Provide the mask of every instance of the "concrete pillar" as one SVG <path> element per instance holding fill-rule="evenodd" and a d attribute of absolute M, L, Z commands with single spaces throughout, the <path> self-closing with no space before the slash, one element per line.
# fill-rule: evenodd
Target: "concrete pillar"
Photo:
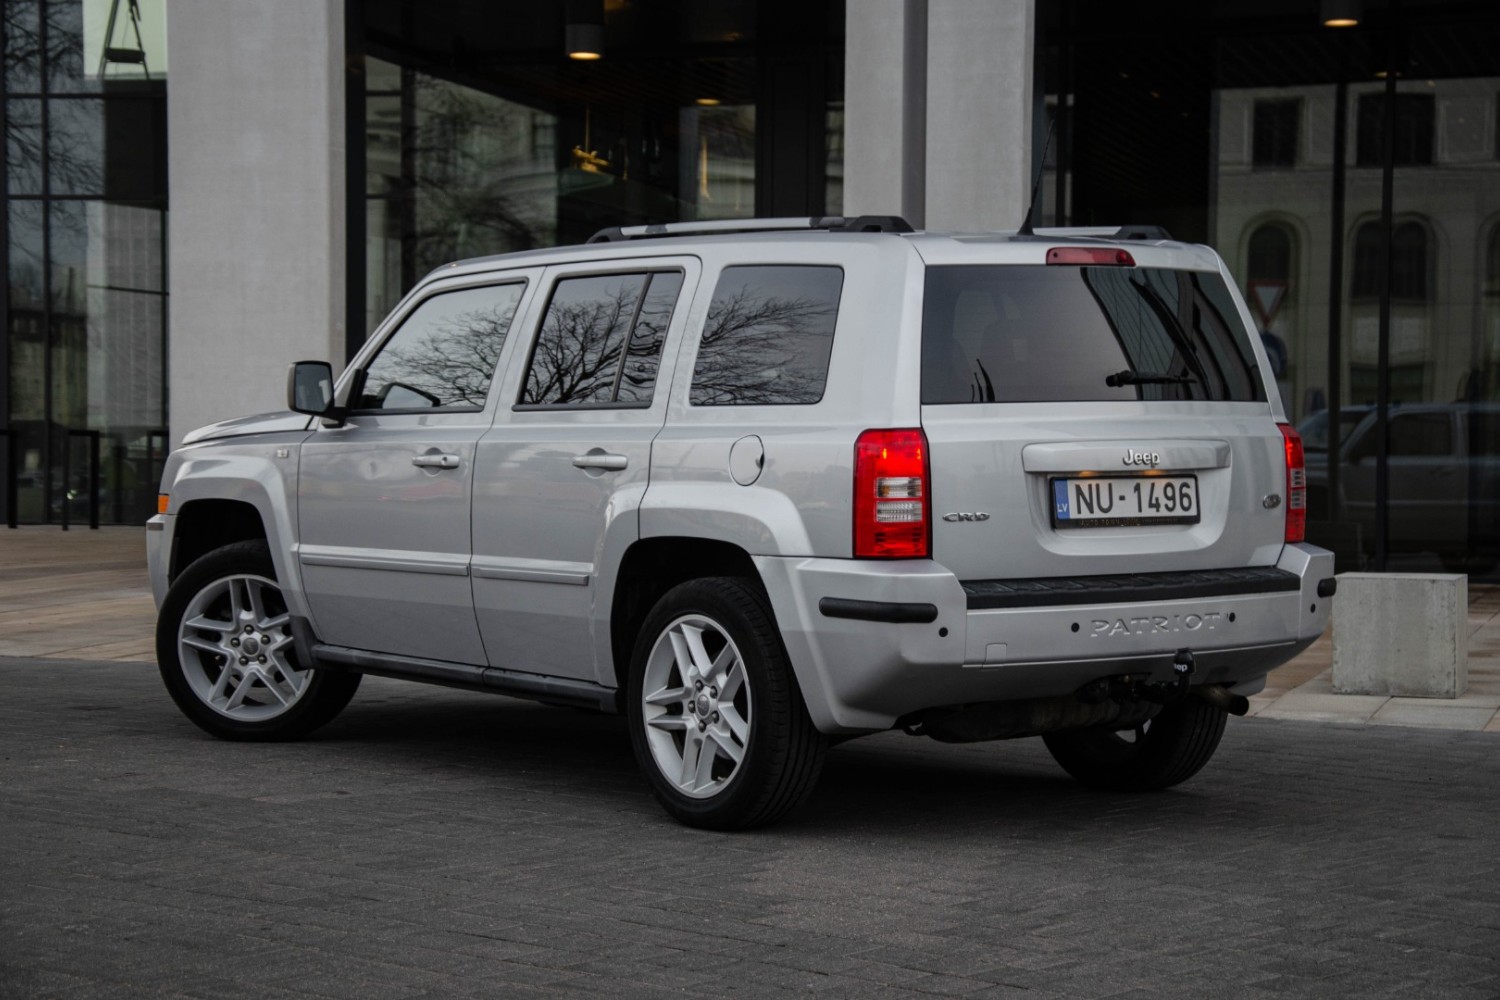
<path fill-rule="evenodd" d="M 1338 575 L 1338 594 L 1333 606 L 1333 638 L 1332 682 L 1335 693 L 1419 697 L 1458 698 L 1467 688 L 1468 635 L 1467 618 L 1467 578 L 1464 574 L 1346 573 Z"/>
<path fill-rule="evenodd" d="M 1024 217 L 1032 180 L 1035 0 L 858 0 L 847 5 L 845 107 L 845 215 L 900 213 L 915 225 L 936 230 L 1015 229 Z"/>
<path fill-rule="evenodd" d="M 846 7 L 844 215 L 897 214 L 921 229 L 925 219 L 925 133 L 928 0 L 857 0 Z"/>
<path fill-rule="evenodd" d="M 1022 224 L 1030 191 L 1032 163 L 1035 0 L 929 0 L 926 156 L 926 227 L 937 230 L 1014 229 Z"/>
<path fill-rule="evenodd" d="M 174 446 L 194 427 L 227 417 L 284 408 L 286 365 L 299 359 L 343 357 L 345 223 L 343 0 L 261 0 L 240 4 L 174 3 L 169 21 L 172 67 L 168 95 L 169 163 L 171 189 L 169 334 L 170 434 Z"/>

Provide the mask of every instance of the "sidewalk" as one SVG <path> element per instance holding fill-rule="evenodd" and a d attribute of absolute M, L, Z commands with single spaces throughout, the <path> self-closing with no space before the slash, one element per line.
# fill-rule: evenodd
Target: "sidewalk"
<path fill-rule="evenodd" d="M 146 575 L 144 529 L 136 527 L 61 530 L 56 527 L 29 526 L 14 530 L 0 529 L 0 656 L 143 662 L 155 662 L 153 647 L 155 612 Z M 1469 593 L 1470 662 L 1468 692 L 1458 700 L 1336 695 L 1331 686 L 1331 640 L 1326 634 L 1303 654 L 1270 674 L 1265 692 L 1251 698 L 1251 716 L 1306 721 L 1500 732 L 1500 586 L 1471 585 Z"/>

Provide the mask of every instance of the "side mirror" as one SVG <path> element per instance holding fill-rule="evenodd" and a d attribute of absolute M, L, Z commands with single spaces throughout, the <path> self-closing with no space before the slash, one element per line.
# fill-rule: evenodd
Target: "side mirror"
<path fill-rule="evenodd" d="M 288 407 L 295 412 L 316 416 L 331 416 L 334 402 L 334 382 L 331 364 L 324 361 L 300 361 L 290 365 L 287 387 Z"/>

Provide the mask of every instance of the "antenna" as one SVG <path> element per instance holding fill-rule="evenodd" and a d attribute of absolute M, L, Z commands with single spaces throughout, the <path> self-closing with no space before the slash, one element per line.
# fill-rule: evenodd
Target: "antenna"
<path fill-rule="evenodd" d="M 1032 187 L 1027 211 L 1022 224 L 1016 234 L 1029 236 L 1033 234 L 1033 215 L 1045 168 L 1045 162 L 1056 121 L 1056 115 L 1049 123 L 1043 150 Z"/>

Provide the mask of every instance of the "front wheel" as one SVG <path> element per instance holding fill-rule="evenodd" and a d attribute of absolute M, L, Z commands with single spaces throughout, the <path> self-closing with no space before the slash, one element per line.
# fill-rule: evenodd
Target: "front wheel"
<path fill-rule="evenodd" d="M 188 718 L 207 732 L 224 739 L 269 741 L 299 738 L 331 720 L 345 707 L 359 684 L 362 675 L 309 669 L 298 662 L 293 646 L 290 618 L 265 541 L 244 541 L 221 547 L 199 558 L 174 581 L 162 605 L 157 623 L 156 644 L 159 668 L 169 694 Z"/>
<path fill-rule="evenodd" d="M 808 796 L 821 770 L 826 741 L 809 718 L 773 620 L 758 590 L 735 578 L 707 578 L 679 584 L 662 597 L 644 621 L 632 658 L 628 689 L 629 725 L 635 756 L 658 800 L 670 814 L 686 825 L 714 829 L 741 829 L 774 823 Z"/>
<path fill-rule="evenodd" d="M 1162 789 L 1175 785 L 1196 774 L 1211 758 L 1221 740 L 1228 713 L 1196 698 L 1191 697 L 1167 708 L 1139 728 L 1124 731 L 1082 730 L 1051 733 L 1042 737 L 1053 757 L 1069 774 L 1086 785 L 1112 791 L 1144 791 Z"/>

